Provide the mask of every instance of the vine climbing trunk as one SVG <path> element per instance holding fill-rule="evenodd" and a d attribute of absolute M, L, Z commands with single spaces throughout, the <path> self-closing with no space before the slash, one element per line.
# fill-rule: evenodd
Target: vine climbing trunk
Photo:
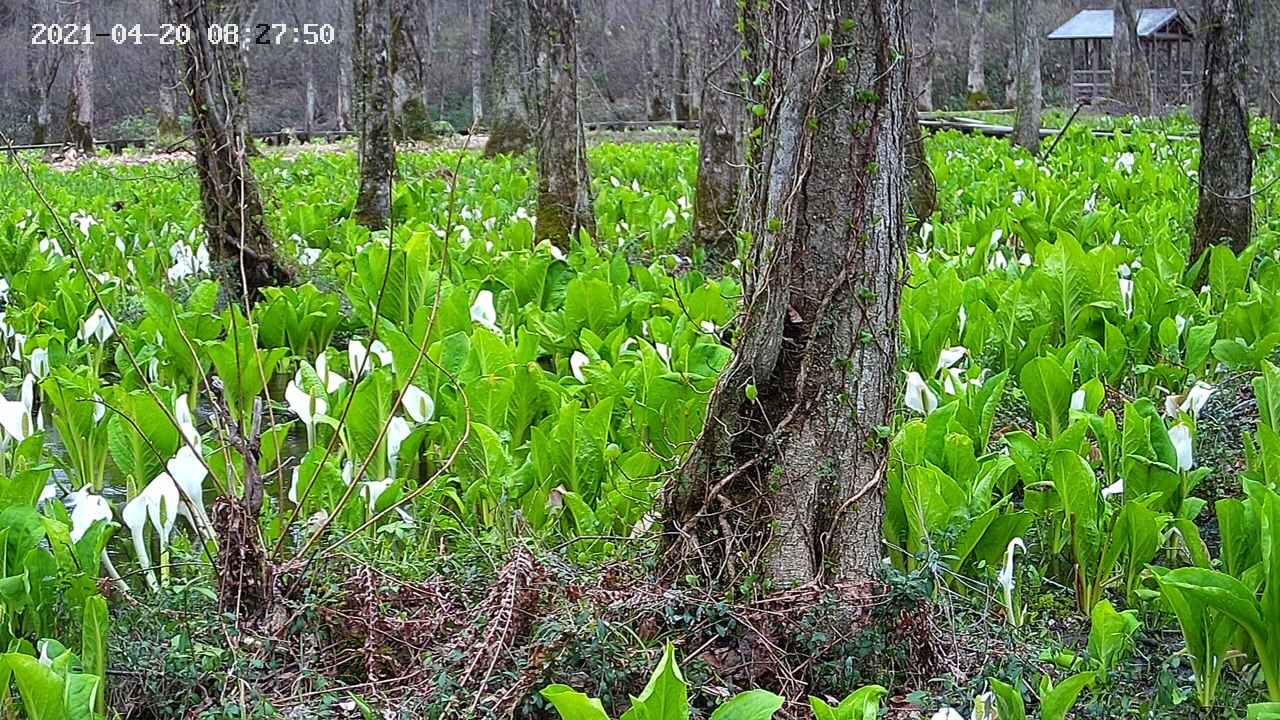
<path fill-rule="evenodd" d="M 737 32 L 738 4 L 735 0 L 704 0 L 706 34 L 704 47 L 708 69 L 702 85 L 699 143 L 699 164 L 693 222 L 694 243 L 728 261 L 736 255 L 736 222 L 742 159 L 741 149 L 744 114 L 740 85 L 741 63 L 739 59 L 740 37 Z"/>
<path fill-rule="evenodd" d="M 529 43 L 529 15 L 526 0 L 492 0 L 489 16 L 489 34 L 490 72 L 488 113 L 489 135 L 484 151 L 485 156 L 524 152 L 530 144 L 532 122 L 527 84 L 532 77 L 532 59 Z"/>
<path fill-rule="evenodd" d="M 594 236 L 596 230 L 584 131 L 578 103 L 578 61 L 576 0 L 528 0 L 532 29 L 540 60 L 542 97 L 538 138 L 538 203 L 535 235 L 538 242 L 544 239 L 564 241 L 577 237 L 581 229 Z"/>
<path fill-rule="evenodd" d="M 1226 241 L 1238 253 L 1249 244 L 1252 222 L 1251 190 L 1253 171 L 1253 153 L 1250 141 L 1246 84 L 1247 56 L 1246 51 L 1247 23 L 1242 0 L 1208 0 L 1205 4 L 1204 43 L 1204 67 L 1200 129 L 1201 155 L 1199 173 L 1199 199 L 1192 253 L 1193 261 L 1214 244 Z"/>
<path fill-rule="evenodd" d="M 184 81 L 189 102 L 205 225 L 212 255 L 218 260 L 229 294 L 255 301 L 263 287 L 291 283 L 292 271 L 278 256 L 266 225 L 257 181 L 247 159 L 246 127 L 242 124 L 243 112 L 239 109 L 244 83 L 236 46 L 208 43 L 208 29 L 213 23 L 224 24 L 237 15 L 232 3 L 215 0 L 171 0 L 175 19 L 191 28 L 190 41 L 181 47 L 185 62 Z"/>
<path fill-rule="evenodd" d="M 887 439 L 882 429 L 890 423 L 896 397 L 899 313 L 904 257 L 908 181 L 904 150 L 910 101 L 906 71 L 905 0 L 798 0 L 787 3 L 747 3 L 743 11 L 749 77 L 767 77 L 750 100 L 764 111 L 754 118 L 747 164 L 744 226 L 755 239 L 735 355 L 710 397 L 706 427 L 664 498 L 663 564 L 673 577 L 697 576 L 710 586 L 735 586 L 753 576 L 780 588 L 813 581 L 841 581 L 871 578 L 880 566 Z"/>
<path fill-rule="evenodd" d="M 357 77 L 357 121 L 359 129 L 358 152 L 360 176 L 355 215 L 359 223 L 374 229 L 386 228 L 390 221 L 392 184 L 396 163 L 392 110 L 394 93 L 391 67 L 392 41 L 390 0 L 355 0 L 354 13 L 356 33 L 354 66 Z"/>

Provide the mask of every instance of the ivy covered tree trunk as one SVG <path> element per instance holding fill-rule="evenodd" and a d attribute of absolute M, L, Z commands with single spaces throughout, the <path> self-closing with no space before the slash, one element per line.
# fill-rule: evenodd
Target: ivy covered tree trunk
<path fill-rule="evenodd" d="M 974 22 L 968 49 L 968 65 L 966 86 L 968 95 L 967 102 L 970 109 L 985 109 L 991 107 L 985 76 L 985 19 L 987 7 L 987 0 L 975 0 Z"/>
<path fill-rule="evenodd" d="M 1199 171 L 1199 199 L 1192 259 L 1198 258 L 1210 245 L 1226 241 L 1238 253 L 1248 245 L 1251 237 L 1253 156 L 1249 135 L 1246 87 L 1246 48 L 1247 26 L 1243 0 L 1209 0 L 1205 3 L 1204 36 L 1204 77 L 1200 126 L 1201 157 Z"/>
<path fill-rule="evenodd" d="M 211 252 L 222 268 L 226 290 L 232 295 L 256 300 L 264 287 L 287 284 L 293 279 L 291 269 L 278 257 L 265 222 L 257 181 L 247 159 L 246 131 L 240 120 L 243 116 L 239 107 L 243 78 L 239 76 L 238 49 L 230 45 L 213 45 L 208 42 L 208 26 L 232 22 L 237 13 L 230 2 L 214 0 L 170 0 L 177 21 L 191 27 L 191 40 L 181 48 L 185 62 L 183 78 L 189 102 L 205 225 Z"/>
<path fill-rule="evenodd" d="M 576 0 L 528 0 L 533 33 L 540 59 L 542 97 L 538 138 L 538 204 L 535 236 L 538 242 L 544 239 L 563 241 L 576 237 L 581 229 L 594 236 L 596 230 L 585 139 L 578 103 L 578 64 Z"/>
<path fill-rule="evenodd" d="M 756 119 L 748 152 L 745 228 L 755 237 L 735 355 L 710 397 L 706 427 L 664 498 L 663 562 L 672 576 L 696 575 L 712 586 L 735 586 L 753 576 L 781 587 L 809 582 L 866 579 L 880 567 L 887 440 L 882 429 L 890 423 L 896 398 L 899 312 L 905 244 L 905 209 L 908 183 L 904 149 L 909 99 L 906 68 L 905 0 L 798 0 L 787 3 L 748 3 L 744 12 L 750 77 L 768 76 L 751 100 L 765 111 Z"/>
<path fill-rule="evenodd" d="M 70 97 L 67 110 L 66 142 L 87 155 L 92 155 L 94 151 L 93 130 L 93 90 L 94 76 L 92 44 L 82 43 L 72 46 L 73 62 Z M 89 0 L 75 0 L 72 4 L 72 22 L 78 27 L 82 27 L 90 22 L 89 9 Z"/>
<path fill-rule="evenodd" d="M 527 86 L 532 78 L 532 57 L 529 44 L 529 16 L 526 0 L 492 0 L 489 16 L 489 35 L 490 71 L 488 115 L 489 135 L 484 151 L 485 156 L 524 152 L 530 144 L 532 121 Z"/>
<path fill-rule="evenodd" d="M 356 218 L 365 226 L 376 229 L 385 228 L 390 220 L 391 186 L 396 164 L 392 122 L 391 31 L 390 0 L 355 0 L 356 50 L 354 64 L 357 77 L 357 120 L 359 128 L 359 143 L 360 183 L 356 206 Z"/>
<path fill-rule="evenodd" d="M 701 115 L 699 134 L 699 165 L 693 223 L 694 242 L 728 262 L 736 255 L 736 222 L 742 161 L 742 127 L 744 122 L 739 51 L 740 36 L 737 32 L 738 4 L 736 0 L 705 0 L 703 6 L 707 30 L 704 49 L 707 57 L 708 72 L 702 84 Z"/>
<path fill-rule="evenodd" d="M 1113 9 L 1114 16 L 1112 50 L 1113 81 L 1111 95 L 1128 110 L 1148 114 L 1152 113 L 1152 93 L 1150 69 L 1146 57 L 1141 48 L 1137 32 L 1137 19 L 1132 0 L 1114 0 Z"/>
<path fill-rule="evenodd" d="M 1012 141 L 1034 154 L 1039 151 L 1042 95 L 1040 35 L 1036 20 L 1036 9 L 1034 0 L 1013 0 L 1015 44 L 1015 56 L 1016 114 Z"/>
<path fill-rule="evenodd" d="M 182 130 L 179 118 L 178 106 L 181 81 L 179 72 L 180 50 L 175 46 L 161 46 L 159 50 L 160 54 L 160 69 L 157 111 L 157 136 L 163 142 L 171 142 L 182 136 Z M 169 0 L 159 0 L 160 17 L 162 22 L 172 25 L 176 24 L 172 14 L 172 7 Z"/>

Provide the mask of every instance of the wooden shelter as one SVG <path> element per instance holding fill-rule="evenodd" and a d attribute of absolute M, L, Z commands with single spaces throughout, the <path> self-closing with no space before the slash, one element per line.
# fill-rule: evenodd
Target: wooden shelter
<path fill-rule="evenodd" d="M 1137 32 L 1140 49 L 1145 54 L 1152 76 L 1152 88 L 1158 103 L 1189 102 L 1197 89 L 1192 29 L 1195 25 L 1190 15 L 1173 8 L 1150 8 L 1137 10 Z M 1117 24 L 1112 9 L 1083 10 L 1048 35 L 1048 39 L 1070 42 L 1070 70 L 1067 93 L 1072 101 L 1109 97 L 1112 80 L 1111 45 Z"/>

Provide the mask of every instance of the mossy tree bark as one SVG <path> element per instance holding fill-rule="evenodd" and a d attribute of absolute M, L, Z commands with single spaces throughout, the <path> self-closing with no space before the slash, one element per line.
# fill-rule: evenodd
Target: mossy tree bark
<path fill-rule="evenodd" d="M 736 255 L 737 209 L 741 179 L 742 153 L 742 128 L 745 122 L 741 83 L 740 37 L 737 31 L 738 5 L 737 0 L 704 0 L 706 36 L 704 48 L 707 58 L 707 72 L 702 84 L 699 142 L 699 164 L 693 222 L 694 243 L 729 261 Z"/>
<path fill-rule="evenodd" d="M 525 0 L 492 0 L 489 16 L 489 32 L 490 72 L 488 117 L 489 123 L 489 136 L 484 149 L 484 154 L 491 157 L 498 154 L 524 152 L 530 146 L 532 121 L 527 87 L 533 78 L 533 60 L 530 49 L 529 10 Z"/>
<path fill-rule="evenodd" d="M 67 109 L 66 142 L 87 155 L 94 154 L 93 127 L 93 93 L 94 75 L 92 43 L 79 43 L 72 47 L 73 63 L 70 96 Z M 71 22 L 77 27 L 83 27 L 90 23 L 89 0 L 73 0 Z"/>
<path fill-rule="evenodd" d="M 528 0 L 533 36 L 538 50 L 542 95 L 539 117 L 538 148 L 538 203 L 535 240 L 571 241 L 583 230 L 594 236 L 596 229 L 585 138 L 578 102 L 578 64 L 576 0 Z"/>
<path fill-rule="evenodd" d="M 432 127 L 426 89 L 432 44 L 432 24 L 428 21 L 425 35 L 419 31 L 418 14 L 419 0 L 392 0 L 390 67 L 392 87 L 392 115 L 395 122 L 396 136 L 402 139 L 423 140 L 431 135 Z M 433 0 L 423 0 L 430 14 Z"/>
<path fill-rule="evenodd" d="M 356 205 L 356 219 L 367 227 L 378 229 L 387 227 L 390 219 L 392 182 L 396 164 L 392 117 L 393 95 L 391 65 L 391 0 L 355 0 L 354 11 L 356 37 L 354 66 L 357 77 L 357 121 L 359 128 L 359 144 L 360 182 Z"/>
<path fill-rule="evenodd" d="M 1013 142 L 1034 154 L 1039 152 L 1042 97 L 1040 34 L 1036 18 L 1036 4 L 1034 0 L 1013 0 L 1015 47 L 1016 116 L 1012 138 Z"/>
<path fill-rule="evenodd" d="M 873 577 L 880 565 L 887 439 L 881 429 L 890 423 L 896 398 L 899 310 L 905 249 L 905 210 L 908 186 L 904 147 L 908 109 L 904 0 L 799 0 L 788 3 L 748 3 L 744 12 L 750 77 L 768 76 L 752 101 L 765 110 L 755 120 L 747 155 L 745 226 L 753 235 L 752 260 L 736 353 L 710 397 L 706 427 L 664 498 L 663 562 L 671 576 L 696 575 L 710 586 L 736 586 L 753 575 L 775 586 Z"/>
<path fill-rule="evenodd" d="M 1205 3 L 1204 38 L 1204 77 L 1200 126 L 1201 157 L 1199 171 L 1199 199 L 1192 253 L 1193 261 L 1212 245 L 1225 241 L 1238 253 L 1250 242 L 1252 221 L 1252 200 L 1253 152 L 1250 144 L 1246 87 L 1247 57 L 1247 23 L 1242 0 L 1209 0 Z"/>
<path fill-rule="evenodd" d="M 181 47 L 185 62 L 184 83 L 189 100 L 204 215 L 204 225 L 212 253 L 224 270 L 225 287 L 233 295 L 256 301 L 262 288 L 292 282 L 292 269 L 278 257 L 265 220 L 257 182 L 247 159 L 246 129 L 241 120 L 244 116 L 239 106 L 244 87 L 243 66 L 238 60 L 239 48 L 231 45 L 208 43 L 209 25 L 231 23 L 238 11 L 233 2 L 214 0 L 171 0 L 175 19 L 191 28 L 191 40 Z"/>
<path fill-rule="evenodd" d="M 1151 114 L 1153 110 L 1153 98 L 1149 63 L 1141 47 L 1137 32 L 1137 19 L 1132 0 L 1114 0 L 1113 7 L 1114 22 L 1113 26 L 1112 57 L 1113 78 L 1111 96 L 1128 111 Z"/>

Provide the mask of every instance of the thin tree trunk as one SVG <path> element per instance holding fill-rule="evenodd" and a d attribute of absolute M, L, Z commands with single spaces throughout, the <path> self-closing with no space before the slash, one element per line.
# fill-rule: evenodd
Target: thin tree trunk
<path fill-rule="evenodd" d="M 163 142 L 170 142 L 183 135 L 178 112 L 178 92 L 182 82 L 179 73 L 180 51 L 177 47 L 161 45 L 160 50 L 160 69 L 157 120 L 157 136 Z M 159 0 L 160 17 L 163 23 L 176 25 L 172 15 L 172 8 L 169 0 Z"/>
<path fill-rule="evenodd" d="M 1015 47 L 1016 116 L 1012 141 L 1034 154 L 1039 151 L 1042 98 L 1040 35 L 1036 20 L 1036 5 L 1034 0 L 1013 0 Z"/>
<path fill-rule="evenodd" d="M 709 65 L 707 76 L 703 79 L 699 136 L 699 165 L 693 224 L 694 242 L 726 261 L 736 257 L 736 222 L 742 162 L 741 141 L 744 117 L 740 83 L 741 65 L 739 58 L 741 41 L 737 31 L 738 5 L 737 0 L 703 0 L 706 31 L 704 49 Z"/>
<path fill-rule="evenodd" d="M 1205 4 L 1204 59 L 1205 64 L 1200 135 L 1199 201 L 1192 258 L 1197 259 L 1210 245 L 1225 241 L 1237 252 L 1242 251 L 1250 241 L 1252 218 L 1251 190 L 1253 171 L 1253 155 L 1249 135 L 1246 83 L 1246 50 L 1247 22 L 1241 0 L 1208 0 Z"/>
<path fill-rule="evenodd" d="M 287 284 L 293 279 L 290 269 L 277 256 L 263 216 L 263 208 L 255 177 L 247 159 L 248 151 L 236 83 L 244 80 L 238 76 L 238 48 L 227 45 L 212 45 L 207 41 L 210 23 L 232 23 L 237 11 L 230 2 L 207 0 L 171 0 L 176 19 L 191 28 L 191 41 L 181 47 L 185 61 L 184 82 L 189 100 L 206 232 L 212 253 L 222 266 L 227 290 L 234 296 L 256 300 L 262 287 Z"/>
<path fill-rule="evenodd" d="M 470 65 L 472 120 L 472 125 L 478 125 L 484 122 L 484 86 L 483 51 L 484 42 L 482 21 L 480 17 L 481 13 L 476 11 L 475 4 L 480 0 L 467 0 L 467 8 L 470 36 Z"/>
<path fill-rule="evenodd" d="M 973 28 L 968 49 L 968 67 L 967 80 L 968 104 L 971 109 L 989 108 L 991 104 L 985 78 L 985 19 L 988 0 L 976 0 Z"/>
<path fill-rule="evenodd" d="M 668 19 L 667 23 L 669 46 L 671 51 L 669 83 L 670 91 L 669 115 L 672 123 L 688 119 L 688 98 L 687 57 L 684 39 L 684 27 L 686 20 L 680 13 L 680 6 L 676 0 L 668 0 Z"/>
<path fill-rule="evenodd" d="M 1114 16 L 1112 50 L 1112 97 L 1128 110 L 1148 114 L 1152 113 L 1152 92 L 1150 71 L 1145 54 L 1142 50 L 1137 33 L 1137 19 L 1132 0 L 1114 0 L 1113 11 Z"/>
<path fill-rule="evenodd" d="M 533 61 L 529 45 L 529 18 L 526 0 L 492 0 L 489 13 L 490 91 L 488 114 L 490 134 L 483 153 L 488 156 L 504 153 L 520 153 L 527 149 L 531 140 L 532 121 L 527 86 L 533 75 L 532 69 Z"/>
<path fill-rule="evenodd" d="M 371 228 L 379 229 L 387 226 L 390 218 L 391 186 L 396 165 L 392 115 L 393 86 L 391 64 L 392 46 L 390 0 L 355 0 L 356 51 L 354 65 L 357 76 L 357 120 L 359 127 L 360 184 L 356 206 L 356 216 L 359 222 Z"/>
<path fill-rule="evenodd" d="M 736 586 L 751 575 L 781 588 L 807 582 L 866 579 L 880 568 L 886 446 L 881 428 L 891 422 L 897 386 L 898 331 L 907 193 L 904 144 L 910 99 L 907 84 L 904 0 L 798 0 L 788 3 L 746 3 L 750 77 L 769 76 L 753 101 L 766 112 L 756 119 L 747 177 L 746 228 L 754 237 L 752 268 L 736 353 L 709 400 L 706 428 L 664 499 L 664 563 L 674 576 L 697 575 L 709 586 Z"/>
<path fill-rule="evenodd" d="M 933 93 L 934 71 L 936 65 L 938 24 L 937 0 L 925 0 L 925 26 L 926 42 L 921 46 L 919 61 L 913 66 L 919 68 L 917 106 L 920 111 L 931 111 L 934 107 Z"/>
<path fill-rule="evenodd" d="M 662 62 L 660 36 L 656 28 L 647 34 L 646 51 L 646 89 L 647 119 L 652 120 L 658 120 L 662 119 L 668 107 L 663 87 L 663 74 L 660 69 Z"/>
<path fill-rule="evenodd" d="M 33 144 L 45 144 L 48 140 L 52 120 L 51 99 L 52 89 L 57 77 L 61 56 L 56 47 L 29 44 L 26 51 L 28 86 L 32 108 L 31 124 L 32 140 Z M 59 18 L 51 4 L 41 0 L 29 0 L 25 5 L 27 13 L 27 26 L 37 23 Z"/>
<path fill-rule="evenodd" d="M 544 75 L 541 84 L 543 94 L 538 141 L 538 206 L 535 237 L 539 241 L 546 239 L 562 241 L 576 239 L 581 229 L 594 236 L 596 231 L 584 132 L 578 104 L 578 62 L 576 0 L 528 0 L 534 38 L 539 45 L 540 67 Z"/>
<path fill-rule="evenodd" d="M 910 181 L 909 186 L 910 203 L 916 226 L 920 225 L 929 219 L 937 208 L 937 197 L 936 182 L 929 165 L 918 113 L 913 104 L 908 110 L 908 116 L 904 128 L 906 133 L 904 146 L 905 164 Z"/>
<path fill-rule="evenodd" d="M 339 131 L 348 131 L 354 128 L 352 113 L 352 55 L 354 51 L 353 43 L 354 35 L 358 32 L 350 18 L 349 10 L 354 4 L 339 0 L 338 7 L 339 29 L 337 33 L 337 53 L 338 57 L 337 82 L 335 97 L 335 129 Z"/>
<path fill-rule="evenodd" d="M 390 68 L 392 88 L 392 110 L 397 136 L 403 139 L 423 139 L 431 135 L 431 125 L 426 90 L 427 77 L 420 34 L 418 30 L 418 0 L 392 0 Z"/>
<path fill-rule="evenodd" d="M 87 155 L 92 155 L 94 151 L 93 130 L 94 99 L 93 95 L 94 73 L 92 49 L 94 45 L 87 43 L 81 43 L 73 46 L 73 73 L 67 115 L 66 141 Z M 72 6 L 72 21 L 78 28 L 90 23 L 89 0 L 75 0 Z"/>

